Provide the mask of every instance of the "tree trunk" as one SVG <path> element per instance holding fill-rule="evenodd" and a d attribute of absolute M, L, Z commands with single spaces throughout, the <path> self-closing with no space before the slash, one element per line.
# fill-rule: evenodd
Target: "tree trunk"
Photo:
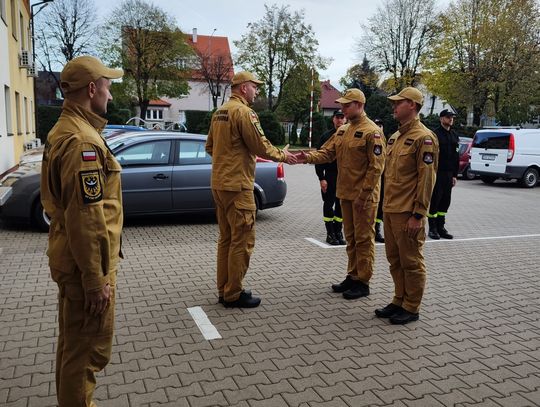
<path fill-rule="evenodd" d="M 139 116 L 142 120 L 146 120 L 146 113 L 148 109 L 149 104 L 149 100 L 143 100 L 139 102 L 140 112 L 140 116 Z"/>

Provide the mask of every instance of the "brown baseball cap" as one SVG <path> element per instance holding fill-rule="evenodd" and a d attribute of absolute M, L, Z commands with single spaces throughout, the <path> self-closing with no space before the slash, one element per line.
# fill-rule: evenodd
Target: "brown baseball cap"
<path fill-rule="evenodd" d="M 237 73 L 233 76 L 232 83 L 233 86 L 241 84 L 247 82 L 252 82 L 258 85 L 262 84 L 264 82 L 257 79 L 256 78 L 252 73 L 246 71 L 242 71 Z"/>
<path fill-rule="evenodd" d="M 61 88 L 66 93 L 72 92 L 88 85 L 89 83 L 94 82 L 101 78 L 113 79 L 117 79 L 122 77 L 125 72 L 121 69 L 114 69 L 106 67 L 99 59 L 91 56 L 81 56 L 73 59 L 65 65 L 60 75 Z"/>
<path fill-rule="evenodd" d="M 364 93 L 360 90 L 355 88 L 351 89 L 347 89 L 340 98 L 336 99 L 335 102 L 338 103 L 346 104 L 355 101 L 365 104 L 366 100 Z"/>
<path fill-rule="evenodd" d="M 390 96 L 387 98 L 393 101 L 397 101 L 407 99 L 413 101 L 421 106 L 422 106 L 424 101 L 422 93 L 417 89 L 413 87 L 407 87 L 402 90 L 396 95 Z"/>

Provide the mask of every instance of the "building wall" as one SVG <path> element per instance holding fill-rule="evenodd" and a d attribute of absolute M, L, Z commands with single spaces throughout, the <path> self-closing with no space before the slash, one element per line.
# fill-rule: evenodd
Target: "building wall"
<path fill-rule="evenodd" d="M 6 98 L 5 94 L 6 86 L 10 92 L 11 86 L 9 71 L 9 64 L 5 63 L 0 63 L 0 174 L 2 174 L 14 165 L 13 159 L 14 146 L 13 137 L 8 135 L 7 127 L 8 119 L 11 120 L 11 109 L 6 109 Z M 0 23 L 0 61 L 8 61 L 9 57 L 8 50 L 8 35 L 11 35 L 8 28 L 9 16 L 8 10 L 9 0 L 0 0 L 0 8 L 1 12 Z"/>
<path fill-rule="evenodd" d="M 189 94 L 179 98 L 162 98 L 170 103 L 171 103 L 170 112 L 172 121 L 179 121 L 183 122 L 183 113 L 187 110 L 212 111 L 213 107 L 212 99 L 206 83 L 194 81 L 188 81 L 190 88 Z M 225 92 L 224 102 L 228 100 L 230 96 L 230 87 L 228 87 Z M 221 97 L 218 102 L 218 108 L 221 104 Z"/>
<path fill-rule="evenodd" d="M 2 91 L 4 101 L 9 100 L 10 107 L 5 105 L 3 110 L 8 126 L 7 132 L 13 134 L 5 136 L 11 140 L 6 143 L 6 150 L 0 154 L 0 174 L 18 163 L 20 156 L 24 151 L 25 143 L 35 138 L 34 104 L 33 76 L 28 76 L 28 69 L 19 67 L 19 55 L 22 50 L 30 51 L 31 43 L 29 24 L 30 16 L 29 0 L 4 0 L 6 11 L 6 21 L 0 22 L 3 26 L 0 32 L 0 43 L 7 44 L 7 47 L 1 46 L 2 50 L 7 50 L 7 58 L 0 57 L 3 61 L 7 60 L 8 78 L 8 84 L 4 83 Z M 7 96 L 5 94 L 6 86 L 10 88 Z M 5 76 L 4 69 L 0 75 Z M 31 62 L 31 51 L 29 57 Z"/>

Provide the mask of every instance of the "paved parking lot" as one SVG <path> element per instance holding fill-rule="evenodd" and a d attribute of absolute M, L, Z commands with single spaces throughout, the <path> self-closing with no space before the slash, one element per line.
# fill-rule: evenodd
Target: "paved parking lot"
<path fill-rule="evenodd" d="M 429 280 L 419 322 L 396 327 L 374 317 L 373 310 L 389 302 L 393 288 L 382 244 L 376 246 L 376 269 L 369 297 L 351 302 L 330 292 L 329 285 L 344 278 L 346 262 L 345 249 L 326 249 L 307 241 L 306 237 L 325 239 L 318 185 L 312 166 L 286 167 L 289 192 L 284 206 L 259 213 L 256 246 L 246 284 L 264 299 L 259 309 L 231 310 L 218 305 L 214 285 L 217 226 L 213 218 L 183 217 L 128 221 L 124 231 L 125 258 L 119 272 L 116 333 L 112 362 L 99 377 L 96 398 L 100 407 L 149 406 L 237 406 L 241 407 L 306 406 L 530 406 L 540 405 L 540 189 L 525 190 L 510 182 L 487 186 L 478 181 L 458 183 L 446 224 L 457 240 L 426 243 L 425 252 Z M 0 224 L 0 406 L 55 406 L 53 365 L 56 337 L 56 288 L 47 274 L 46 235 L 24 228 Z M 206 341 L 186 308 L 200 306 L 223 338 Z"/>

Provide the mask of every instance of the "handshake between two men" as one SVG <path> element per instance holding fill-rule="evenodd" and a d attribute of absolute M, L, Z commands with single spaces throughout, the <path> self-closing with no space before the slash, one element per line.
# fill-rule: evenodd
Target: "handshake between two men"
<path fill-rule="evenodd" d="M 286 157 L 285 162 L 290 165 L 299 164 L 303 164 L 307 163 L 307 159 L 308 155 L 305 151 L 302 150 L 296 153 L 293 153 L 289 152 L 288 147 L 289 149 L 289 144 L 288 144 L 283 148 L 283 152 L 284 152 Z"/>

